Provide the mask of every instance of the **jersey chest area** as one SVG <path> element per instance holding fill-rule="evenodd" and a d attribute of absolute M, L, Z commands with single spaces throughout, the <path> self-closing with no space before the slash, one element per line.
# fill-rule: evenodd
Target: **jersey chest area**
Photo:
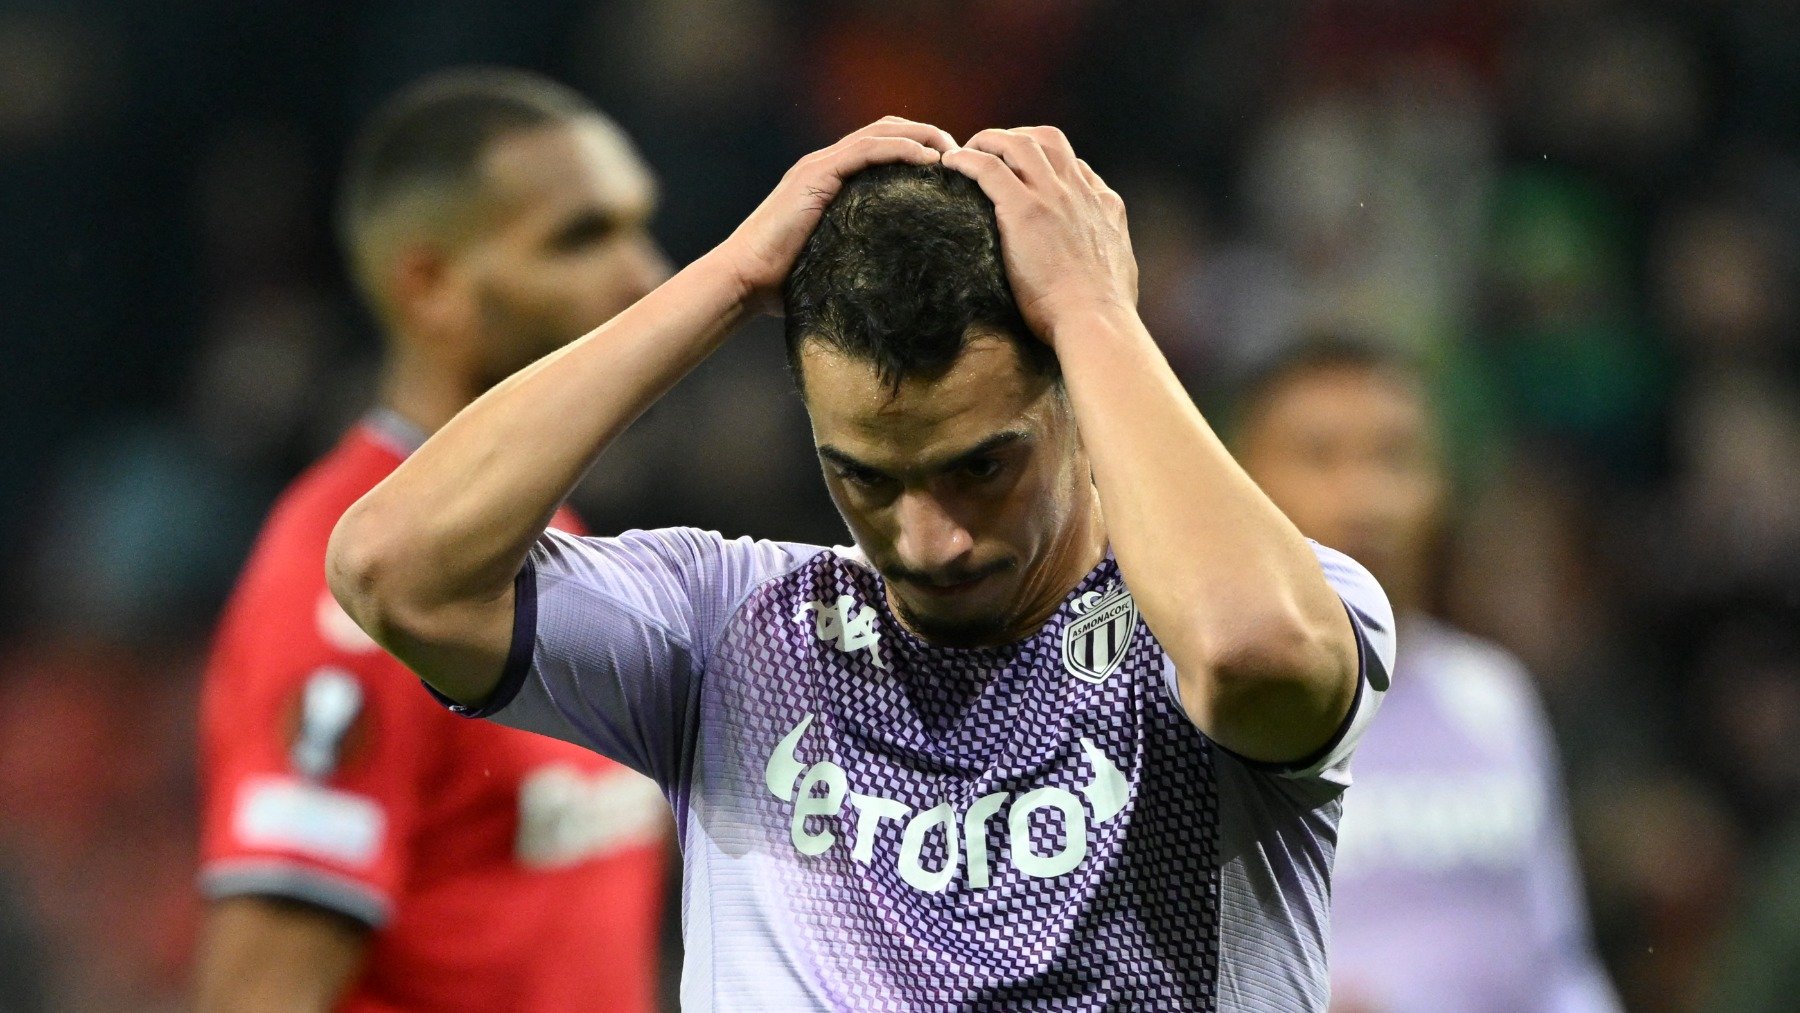
<path fill-rule="evenodd" d="M 877 889 L 944 894 L 1033 887 L 1114 862 L 1130 848 L 1141 805 L 1158 810 L 1145 819 L 1205 823 L 1212 790 L 1208 749 L 1163 688 L 1164 652 L 1138 618 L 1116 576 L 1100 572 L 1037 635 L 999 649 L 951 650 L 931 647 L 900 628 L 881 604 L 879 583 L 850 567 L 813 564 L 747 606 L 722 643 L 703 710 L 731 718 L 714 726 L 729 748 L 728 766 L 754 802 L 746 815 L 762 828 L 772 853 L 827 874 L 852 873 Z"/>
<path fill-rule="evenodd" d="M 1113 621 L 1094 608 L 1060 610 L 1037 635 L 1002 648 L 950 652 L 924 644 L 894 625 L 872 580 L 816 563 L 747 604 L 713 656 L 701 702 L 702 782 L 710 786 L 700 825 L 732 857 L 754 863 L 755 903 L 771 921 L 797 928 L 786 944 L 840 1006 L 863 1009 L 1009 1009 L 1049 1002 L 1068 1009 L 1133 1008 L 1144 995 L 1176 997 L 1181 1008 L 1204 1008 L 1217 915 L 1217 804 L 1209 749 L 1163 688 L 1164 653 L 1131 609 L 1113 630 L 1114 644 L 1077 645 L 1086 674 L 1068 665 L 1065 635 L 1083 637 Z M 1074 592 L 1099 607 L 1117 580 L 1104 567 Z"/>

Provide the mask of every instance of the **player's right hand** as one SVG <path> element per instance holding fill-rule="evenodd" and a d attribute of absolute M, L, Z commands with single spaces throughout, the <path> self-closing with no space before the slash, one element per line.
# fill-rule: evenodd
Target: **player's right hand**
<path fill-rule="evenodd" d="M 740 287 L 744 304 L 754 311 L 779 312 L 781 287 L 827 205 L 834 199 L 846 178 L 871 165 L 896 162 L 931 165 L 958 146 L 946 130 L 891 115 L 851 133 L 833 145 L 803 157 L 784 176 L 770 196 L 715 250 Z"/>

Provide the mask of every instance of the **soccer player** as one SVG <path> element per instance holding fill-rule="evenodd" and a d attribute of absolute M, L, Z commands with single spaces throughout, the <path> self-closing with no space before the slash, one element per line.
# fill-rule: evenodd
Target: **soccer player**
<path fill-rule="evenodd" d="M 961 148 L 935 126 L 888 118 L 801 160 L 732 236 L 609 323 L 484 394 L 342 519 L 327 557 L 331 585 L 353 617 L 463 711 L 578 741 L 652 775 L 674 798 L 685 863 L 686 1010 L 1321 1009 L 1325 1001 L 1326 885 L 1346 758 L 1387 684 L 1393 625 L 1383 593 L 1355 562 L 1307 542 L 1239 469 L 1183 392 L 1134 310 L 1136 275 L 1121 202 L 1052 128 L 983 131 Z M 826 483 L 857 545 L 828 548 L 670 529 L 584 539 L 541 529 L 558 501 L 616 434 L 756 309 L 780 305 Z"/>
<path fill-rule="evenodd" d="M 420 693 L 416 678 L 360 631 L 325 588 L 325 544 L 338 517 L 471 399 L 523 365 L 612 315 L 667 276 L 664 260 L 645 230 L 654 199 L 653 178 L 621 131 L 572 91 L 522 72 L 461 69 L 430 78 L 395 97 L 365 128 L 345 168 L 339 212 L 345 251 L 388 339 L 379 407 L 285 493 L 269 520 L 225 615 L 205 679 L 202 719 L 204 793 L 202 887 L 209 900 L 197 975 L 202 1010 L 653 1010 L 656 954 L 668 808 L 652 781 L 590 751 L 537 735 L 454 718 Z M 574 531 L 576 521 L 550 503 L 538 522 Z"/>
<path fill-rule="evenodd" d="M 1426 614 L 1430 547 L 1445 504 L 1446 481 L 1437 421 L 1422 377 L 1402 357 L 1340 338 L 1300 342 L 1245 387 L 1237 445 L 1246 469 L 1304 533 L 1350 552 L 1381 580 L 1397 611 L 1402 660 L 1380 724 L 1367 733 L 1358 754 L 1357 786 L 1347 797 L 1334 882 L 1331 961 L 1334 1010 L 1380 1013 L 1486 1011 L 1608 1011 L 1618 1006 L 1591 951 L 1554 748 L 1530 680 L 1515 658 Z"/>

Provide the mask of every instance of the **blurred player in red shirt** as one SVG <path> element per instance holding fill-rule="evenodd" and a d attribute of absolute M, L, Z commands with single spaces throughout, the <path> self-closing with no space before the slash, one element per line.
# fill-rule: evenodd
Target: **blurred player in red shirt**
<path fill-rule="evenodd" d="M 363 635 L 326 590 L 323 564 L 328 536 L 341 513 L 485 388 L 607 319 L 658 283 L 668 268 L 647 230 L 655 181 L 620 130 L 572 91 L 518 71 L 463 70 L 432 77 L 397 96 L 364 128 L 343 177 L 338 226 L 349 261 L 388 338 L 380 407 L 285 493 L 268 521 L 224 617 L 205 681 L 202 716 L 204 802 L 201 885 L 210 903 L 198 964 L 199 1007 L 206 1010 L 651 1010 L 655 1004 L 655 962 L 667 826 L 663 799 L 651 781 L 576 745 L 453 716 L 435 704 L 408 670 Z M 576 526 L 565 509 L 553 524 Z"/>

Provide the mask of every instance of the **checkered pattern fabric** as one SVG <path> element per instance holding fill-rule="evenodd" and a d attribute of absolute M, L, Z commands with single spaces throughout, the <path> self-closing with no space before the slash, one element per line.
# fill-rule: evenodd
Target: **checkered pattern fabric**
<path fill-rule="evenodd" d="M 761 773 L 785 736 L 811 718 L 793 753 L 804 767 L 835 763 L 849 785 L 845 797 L 890 800 L 906 807 L 908 818 L 869 819 L 849 800 L 835 814 L 803 816 L 802 832 L 834 842 L 818 855 L 801 855 L 792 842 L 795 801 L 766 788 L 754 796 L 753 824 L 761 828 L 780 897 L 820 990 L 840 1008 L 870 1011 L 938 1009 L 1012 1010 L 1211 1009 L 1218 951 L 1217 803 L 1209 747 L 1163 689 L 1163 650 L 1140 622 L 1118 669 L 1098 685 L 1068 676 L 1061 662 L 1061 633 L 1074 614 L 1066 605 L 1034 637 L 1003 648 L 962 650 L 934 647 L 910 635 L 886 613 L 880 579 L 866 568 L 827 552 L 754 593 L 727 630 L 703 689 L 703 711 L 733 717 L 729 731 L 738 770 Z M 1035 877 L 1013 861 L 1010 807 L 1038 788 L 1060 788 L 1077 799 L 1098 774 L 1082 747 L 1085 738 L 1115 764 L 1130 786 L 1124 808 L 1103 821 L 1088 798 L 1078 828 L 1063 808 L 1037 805 L 1023 815 L 1030 849 L 1040 857 L 1085 847 L 1085 860 L 1062 876 Z M 804 604 L 842 598 L 877 606 L 882 668 L 870 650 L 844 651 L 818 636 Z M 901 876 L 903 839 L 912 818 L 948 803 L 951 818 L 926 819 L 917 865 L 929 874 L 961 861 L 942 891 L 920 890 Z M 979 799 L 998 793 L 1006 798 L 974 831 L 986 848 L 962 842 L 965 816 Z M 1107 560 L 1073 591 L 1070 602 L 1119 580 L 1115 565 Z M 986 887 L 970 882 L 978 858 L 989 870 Z M 828 786 L 813 783 L 812 797 L 827 803 Z"/>
<path fill-rule="evenodd" d="M 656 777 L 673 803 L 684 842 L 684 1010 L 1215 1010 L 1219 1013 L 1323 1011 L 1327 1004 L 1328 882 L 1351 749 L 1378 706 L 1393 664 L 1393 615 L 1374 579 L 1347 557 L 1315 545 L 1325 579 L 1344 599 L 1359 641 L 1364 678 L 1338 738 L 1310 762 L 1276 770 L 1249 763 L 1212 744 L 1184 715 L 1172 662 L 1135 612 L 1115 563 L 1104 559 L 1030 638 L 1004 647 L 972 650 L 937 648 L 912 637 L 889 613 L 880 576 L 850 552 L 665 528 L 601 539 L 545 535 L 520 579 L 517 666 L 479 715 L 583 744 Z"/>

